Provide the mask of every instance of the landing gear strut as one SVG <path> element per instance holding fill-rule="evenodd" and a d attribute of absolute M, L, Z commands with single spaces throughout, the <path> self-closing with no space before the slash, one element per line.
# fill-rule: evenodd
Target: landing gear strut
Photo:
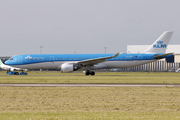
<path fill-rule="evenodd" d="M 90 75 L 94 76 L 96 74 L 94 73 L 96 72 L 92 71 L 87 70 L 85 73 L 86 76 Z"/>

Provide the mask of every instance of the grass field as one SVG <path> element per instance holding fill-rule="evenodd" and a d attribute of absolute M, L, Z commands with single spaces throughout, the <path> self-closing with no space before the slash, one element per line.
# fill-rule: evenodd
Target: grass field
<path fill-rule="evenodd" d="M 82 120 L 86 119 L 95 120 L 105 119 L 107 120 L 111 119 L 115 120 L 119 119 L 138 120 L 142 120 L 146 119 L 153 120 L 176 120 L 180 119 L 180 88 L 156 88 L 140 87 L 136 88 L 126 87 L 61 87 L 0 87 L 0 119 L 6 120 L 10 119 L 15 120 L 25 119 L 30 120 L 48 120 L 69 119 L 73 119 Z"/>
<path fill-rule="evenodd" d="M 0 83 L 93 83 L 102 83 L 107 84 L 105 83 L 120 84 L 126 84 L 124 83 L 132 84 L 136 83 L 139 84 L 180 84 L 180 73 L 162 72 L 137 72 L 123 72 L 115 73 L 117 72 L 103 73 L 96 73 L 96 75 L 94 76 L 85 76 L 84 73 L 70 73 L 50 72 L 28 72 L 29 75 L 25 76 L 20 76 L 8 75 L 7 76 L 5 72 L 0 72 Z"/>
<path fill-rule="evenodd" d="M 0 120 L 59 120 L 63 119 L 68 120 L 113 120 L 178 120 L 180 119 L 180 88 L 171 88 L 165 87 L 161 88 L 149 87 L 0 87 Z M 82 73 L 72 73 L 64 74 L 57 72 L 29 72 L 29 76 L 15 76 L 5 75 L 5 72 L 0 72 L 0 83 L 113 83 L 111 84 L 120 83 L 127 83 L 131 84 L 136 83 L 153 84 L 151 83 L 166 84 L 180 84 L 180 73 L 157 73 L 134 72 L 126 73 L 128 72 L 116 73 L 99 73 L 95 76 L 86 76 Z"/>

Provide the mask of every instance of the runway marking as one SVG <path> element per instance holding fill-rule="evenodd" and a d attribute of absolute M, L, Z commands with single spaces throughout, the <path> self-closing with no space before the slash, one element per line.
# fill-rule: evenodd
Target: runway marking
<path fill-rule="evenodd" d="M 0 84 L 0 87 L 180 87 L 179 83 L 178 85 L 174 85 L 158 84 Z"/>

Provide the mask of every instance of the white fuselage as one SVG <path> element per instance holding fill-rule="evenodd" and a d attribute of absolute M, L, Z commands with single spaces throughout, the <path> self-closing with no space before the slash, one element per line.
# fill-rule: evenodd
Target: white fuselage
<path fill-rule="evenodd" d="M 132 67 L 144 64 L 155 61 L 156 60 L 139 60 L 135 61 L 106 61 L 95 65 L 90 67 L 92 69 L 101 69 L 116 68 L 123 68 Z M 16 65 L 14 65 L 12 66 L 20 68 L 25 69 L 60 69 L 62 64 L 67 62 L 65 61 L 59 61 L 55 62 L 48 62 L 36 63 L 32 64 Z M 71 63 L 75 62 L 74 63 L 77 61 L 71 61 Z"/>

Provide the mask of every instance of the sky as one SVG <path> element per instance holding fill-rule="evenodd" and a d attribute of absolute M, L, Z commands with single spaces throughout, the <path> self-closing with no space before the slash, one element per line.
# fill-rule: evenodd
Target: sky
<path fill-rule="evenodd" d="M 165 31 L 175 31 L 171 39 L 170 44 L 180 44 L 180 4 L 180 0 L 0 0 L 0 56 L 9 56 L 25 54 L 40 54 L 41 50 L 40 46 L 43 46 L 42 51 L 43 54 L 88 54 L 105 53 L 105 47 L 107 47 L 106 52 L 107 53 L 127 52 L 127 45 L 150 45 Z"/>

